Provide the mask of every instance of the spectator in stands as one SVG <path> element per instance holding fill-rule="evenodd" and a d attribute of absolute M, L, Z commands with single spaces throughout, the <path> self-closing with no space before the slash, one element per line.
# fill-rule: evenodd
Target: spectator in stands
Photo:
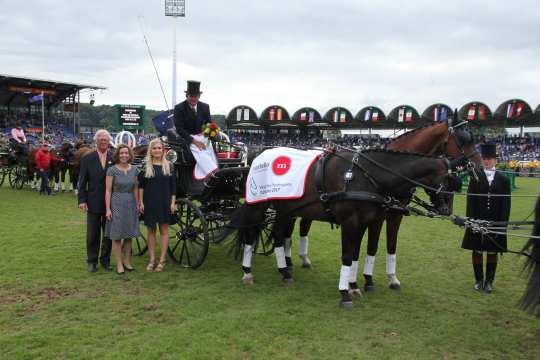
<path fill-rule="evenodd" d="M 101 237 L 104 232 L 106 210 L 105 207 L 105 179 L 107 170 L 112 164 L 112 154 L 109 150 L 109 144 L 111 140 L 111 135 L 107 130 L 102 129 L 97 131 L 94 138 L 96 143 L 96 150 L 85 155 L 81 160 L 78 187 L 78 203 L 79 208 L 87 213 L 87 257 L 88 271 L 93 272 L 97 271 L 97 263 L 101 243 L 101 256 L 99 259 L 104 270 L 111 271 L 110 263 L 111 241 L 108 237 Z"/>
<path fill-rule="evenodd" d="M 49 184 L 49 171 L 51 167 L 51 162 L 56 161 L 60 162 L 64 160 L 57 157 L 50 152 L 49 143 L 45 141 L 35 155 L 35 162 L 36 166 L 39 171 L 41 179 L 40 195 L 55 195 L 51 191 Z"/>

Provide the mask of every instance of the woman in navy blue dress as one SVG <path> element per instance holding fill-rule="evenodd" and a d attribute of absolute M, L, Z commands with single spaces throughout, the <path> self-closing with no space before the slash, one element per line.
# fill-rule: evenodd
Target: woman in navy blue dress
<path fill-rule="evenodd" d="M 168 228 L 172 213 L 176 212 L 176 177 L 174 171 L 174 166 L 168 162 L 164 155 L 164 148 L 162 142 L 158 139 L 154 139 L 149 144 L 146 157 L 146 165 L 139 175 L 139 210 L 144 216 L 144 223 L 147 228 L 148 232 L 147 240 L 150 259 L 146 269 L 148 271 L 160 272 L 164 270 L 166 262 L 167 250 L 169 241 Z M 161 246 L 159 263 L 156 265 L 155 253 L 156 243 L 156 235 L 158 226 L 159 228 Z"/>

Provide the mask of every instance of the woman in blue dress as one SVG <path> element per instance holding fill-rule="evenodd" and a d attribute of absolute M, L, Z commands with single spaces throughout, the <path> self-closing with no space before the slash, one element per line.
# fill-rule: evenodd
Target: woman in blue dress
<path fill-rule="evenodd" d="M 145 163 L 145 168 L 139 175 L 139 211 L 144 214 L 144 223 L 148 231 L 147 240 L 150 259 L 146 269 L 148 271 L 160 272 L 164 270 L 166 262 L 167 250 L 169 241 L 168 228 L 172 213 L 176 212 L 176 178 L 173 165 L 168 162 L 164 155 L 164 150 L 163 143 L 158 139 L 154 139 L 149 143 Z M 156 264 L 155 253 L 157 228 L 159 228 L 161 246 L 159 263 Z"/>

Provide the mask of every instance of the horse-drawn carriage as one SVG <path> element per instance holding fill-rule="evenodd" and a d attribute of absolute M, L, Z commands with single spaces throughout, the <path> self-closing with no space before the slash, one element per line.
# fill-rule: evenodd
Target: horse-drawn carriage
<path fill-rule="evenodd" d="M 167 136 L 162 139 L 166 148 L 166 158 L 175 165 L 177 180 L 177 223 L 170 226 L 172 232 L 169 245 L 168 252 L 171 259 L 182 266 L 195 269 L 202 265 L 207 255 L 209 246 L 222 240 L 219 235 L 229 220 L 230 215 L 241 205 L 241 201 L 244 196 L 245 183 L 249 170 L 247 163 L 247 147 L 242 144 L 231 144 L 225 133 L 220 133 L 219 138 L 211 141 L 218 164 L 218 169 L 203 180 L 195 180 L 193 176 L 193 168 L 195 164 L 188 148 L 174 130 L 169 130 Z M 142 236 L 133 242 L 133 254 L 142 255 L 146 250 L 145 238 Z M 269 243 L 263 241 L 261 253 L 270 253 L 269 249 L 265 248 Z M 136 158 L 135 165 L 143 166 L 143 160 L 140 156 Z"/>
<path fill-rule="evenodd" d="M 0 150 L 0 187 L 4 182 L 7 179 L 11 188 L 16 189 L 22 189 L 24 185 L 28 182 L 28 177 L 27 166 L 28 160 L 27 151 L 24 151 L 22 147 L 15 144 L 15 140 L 10 139 L 10 142 Z"/>

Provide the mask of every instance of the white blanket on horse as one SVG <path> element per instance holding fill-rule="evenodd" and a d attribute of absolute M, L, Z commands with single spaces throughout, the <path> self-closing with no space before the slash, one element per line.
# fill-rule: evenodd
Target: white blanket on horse
<path fill-rule="evenodd" d="M 196 135 L 190 135 L 196 140 L 205 143 L 206 147 L 206 150 L 201 150 L 193 144 L 190 145 L 190 149 L 196 161 L 196 164 L 193 171 L 193 178 L 196 180 L 202 180 L 214 172 L 218 169 L 218 165 L 216 156 L 213 150 L 212 144 L 208 138 L 203 135 L 198 134 Z"/>
<path fill-rule="evenodd" d="M 255 158 L 251 166 L 246 183 L 246 201 L 248 204 L 271 200 L 282 199 L 294 199 L 304 197 L 306 178 L 309 170 L 314 162 L 320 157 L 323 152 L 319 150 L 308 150 L 306 151 L 283 147 L 270 149 L 265 151 Z"/>

